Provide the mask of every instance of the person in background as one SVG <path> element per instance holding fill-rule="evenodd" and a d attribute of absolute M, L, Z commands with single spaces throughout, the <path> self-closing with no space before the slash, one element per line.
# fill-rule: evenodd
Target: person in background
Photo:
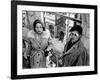
<path fill-rule="evenodd" d="M 59 58 L 62 53 L 63 53 L 65 44 L 65 35 L 63 31 L 62 30 L 59 34 L 59 37 L 51 40 L 51 45 L 48 47 L 51 47 L 52 51 L 51 53 L 53 54 L 50 56 L 51 61 L 56 64 L 56 67 L 59 67 L 60 66 L 59 62 Z"/>
<path fill-rule="evenodd" d="M 27 37 L 28 35 L 29 40 L 30 38 L 31 46 L 32 47 L 31 50 L 30 56 L 31 54 L 30 59 L 30 64 L 31 68 L 42 68 L 46 67 L 46 61 L 45 52 L 44 52 L 48 45 L 48 41 L 50 37 L 50 32 L 47 30 L 45 28 L 43 24 L 40 20 L 39 21 L 38 19 L 34 21 L 33 26 L 33 30 L 29 31 Z"/>
<path fill-rule="evenodd" d="M 71 66 L 85 66 L 89 65 L 89 57 L 86 49 L 81 41 L 82 34 L 82 30 L 83 31 L 81 26 L 80 25 L 76 25 L 70 29 L 69 42 L 68 40 L 64 48 L 64 54 L 62 56 L 62 62 L 64 67 Z"/>
<path fill-rule="evenodd" d="M 30 52 L 29 47 L 29 45 L 30 47 L 29 42 L 27 38 L 27 34 L 29 30 L 27 27 L 27 20 L 26 22 L 27 18 L 26 15 L 26 11 L 23 11 L 22 14 L 23 14 L 22 17 L 22 48 L 23 62 L 23 68 L 29 68 L 30 66 L 28 56 L 27 54 Z"/>

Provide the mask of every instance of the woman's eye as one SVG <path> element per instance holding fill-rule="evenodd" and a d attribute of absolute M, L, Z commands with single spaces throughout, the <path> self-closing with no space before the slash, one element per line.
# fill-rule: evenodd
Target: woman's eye
<path fill-rule="evenodd" d="M 40 28 L 38 26 L 35 28 Z"/>
<path fill-rule="evenodd" d="M 43 26 L 39 27 L 42 28 L 42 27 Z"/>

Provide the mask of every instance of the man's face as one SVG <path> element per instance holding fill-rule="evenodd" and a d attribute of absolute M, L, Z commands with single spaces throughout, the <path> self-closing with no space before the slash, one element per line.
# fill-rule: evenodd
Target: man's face
<path fill-rule="evenodd" d="M 76 31 L 71 31 L 69 36 L 72 43 L 76 42 L 79 38 L 80 36 L 78 32 Z"/>

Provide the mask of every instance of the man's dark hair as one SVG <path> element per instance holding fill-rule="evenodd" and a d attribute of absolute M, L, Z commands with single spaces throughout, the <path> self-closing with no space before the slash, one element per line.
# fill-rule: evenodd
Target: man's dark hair
<path fill-rule="evenodd" d="M 36 28 L 36 24 L 39 23 L 42 25 L 43 29 L 44 32 L 45 30 L 45 28 L 42 22 L 38 19 L 34 21 L 33 24 L 33 29 L 36 33 L 36 29 L 34 28 Z"/>
<path fill-rule="evenodd" d="M 80 34 L 78 35 L 82 35 L 83 30 L 81 26 L 82 25 L 77 25 L 73 26 L 70 30 L 70 33 L 72 31 L 76 31 Z"/>

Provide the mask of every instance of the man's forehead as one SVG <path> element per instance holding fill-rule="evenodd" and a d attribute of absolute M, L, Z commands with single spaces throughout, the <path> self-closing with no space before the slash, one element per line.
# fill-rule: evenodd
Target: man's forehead
<path fill-rule="evenodd" d="M 70 35 L 74 35 L 79 36 L 79 35 L 78 31 L 72 31 L 71 30 Z"/>
<path fill-rule="evenodd" d="M 72 31 L 69 33 L 74 33 L 78 34 L 78 31 Z"/>

